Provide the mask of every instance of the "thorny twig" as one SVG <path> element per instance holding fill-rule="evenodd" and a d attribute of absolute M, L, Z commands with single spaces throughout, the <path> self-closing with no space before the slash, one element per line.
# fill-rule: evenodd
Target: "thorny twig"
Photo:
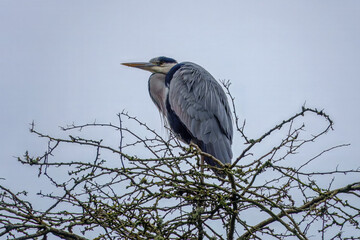
<path fill-rule="evenodd" d="M 120 125 L 108 123 L 73 124 L 62 129 L 70 135 L 64 138 L 52 136 L 37 131 L 33 125 L 30 132 L 48 141 L 46 154 L 33 157 L 27 152 L 19 161 L 26 165 L 37 167 L 39 177 L 48 180 L 55 189 L 39 191 L 38 195 L 47 200 L 42 209 L 37 209 L 27 201 L 26 193 L 15 193 L 0 185 L 0 238 L 29 239 L 54 235 L 62 239 L 86 239 L 89 234 L 96 234 L 97 239 L 194 239 L 199 238 L 236 239 L 308 239 L 309 235 L 320 234 L 323 238 L 336 239 L 354 238 L 360 236 L 359 223 L 360 205 L 360 183 L 354 182 L 342 187 L 334 188 L 338 174 L 359 177 L 360 169 L 340 170 L 336 165 L 334 171 L 323 171 L 311 167 L 314 162 L 327 160 L 325 154 L 340 147 L 347 146 L 341 144 L 322 151 L 311 158 L 305 158 L 299 161 L 297 166 L 291 166 L 288 159 L 299 151 L 304 144 L 311 143 L 331 129 L 332 122 L 328 115 L 315 109 L 303 107 L 300 112 L 280 123 L 255 140 L 245 135 L 243 126 L 237 128 L 247 144 L 231 166 L 219 163 L 227 178 L 218 177 L 210 171 L 200 172 L 195 160 L 201 156 L 213 157 L 201 151 L 196 145 L 184 146 L 174 139 L 166 140 L 141 121 L 125 112 L 119 114 Z M 56 158 L 57 151 L 71 146 L 86 150 L 93 149 L 95 158 L 77 160 Z M 120 134 L 120 145 L 106 144 L 104 140 L 86 135 L 86 130 L 94 128 L 111 129 Z M 324 129 L 306 134 L 304 122 L 311 113 L 328 121 Z M 254 146 L 260 147 L 263 141 L 284 129 L 283 137 L 275 139 L 272 149 L 250 155 L 250 150 L 255 153 Z M 128 121 L 136 122 L 141 128 L 134 131 L 125 127 Z M 325 231 L 330 228 L 340 230 L 334 235 Z M 119 169 L 116 159 L 120 156 L 124 163 Z M 322 181 L 322 177 L 332 177 L 331 183 Z M 140 157 L 139 149 L 146 148 L 147 152 Z M 75 136 L 75 130 L 81 130 L 82 136 Z M 143 129 L 148 134 L 144 137 Z M 238 118 L 235 112 L 236 122 Z"/>

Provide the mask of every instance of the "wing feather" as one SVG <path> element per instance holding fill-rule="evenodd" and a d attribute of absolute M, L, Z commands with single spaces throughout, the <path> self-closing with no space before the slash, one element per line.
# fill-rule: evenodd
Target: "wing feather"
<path fill-rule="evenodd" d="M 168 97 L 171 108 L 190 132 L 195 139 L 203 144 L 202 149 L 225 163 L 230 163 L 232 156 L 231 148 L 233 133 L 231 114 L 226 95 L 218 82 L 203 68 L 193 63 L 182 63 L 182 65 L 174 74 L 170 82 L 169 89 L 169 93 Z M 216 165 L 210 162 L 211 165 Z"/>

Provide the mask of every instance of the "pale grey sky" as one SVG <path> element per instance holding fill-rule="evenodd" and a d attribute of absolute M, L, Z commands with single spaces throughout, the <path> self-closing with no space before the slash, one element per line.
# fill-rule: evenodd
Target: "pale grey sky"
<path fill-rule="evenodd" d="M 34 120 L 40 130 L 56 134 L 60 132 L 58 126 L 74 122 L 81 123 L 96 121 L 116 121 L 116 113 L 126 109 L 156 129 L 161 129 L 160 118 L 148 95 L 147 84 L 149 73 L 120 66 L 121 61 L 146 61 L 157 56 L 164 55 L 182 61 L 193 61 L 206 68 L 217 79 L 230 79 L 240 118 L 247 120 L 247 132 L 255 137 L 285 118 L 299 110 L 304 102 L 311 107 L 324 108 L 335 121 L 335 131 L 330 133 L 320 142 L 319 149 L 342 143 L 352 143 L 351 147 L 332 154 L 327 161 L 346 167 L 359 166 L 360 144 L 359 136 L 360 130 L 360 80 L 360 1 L 349 1 L 217 1 L 211 0 L 199 1 L 59 1 L 0 0 L 0 100 L 1 162 L 0 177 L 6 178 L 7 185 L 32 186 L 29 182 L 24 183 L 23 178 L 34 177 L 34 171 L 16 163 L 13 157 L 20 155 L 27 149 L 42 152 L 46 146 L 28 132 L 29 124 Z M 235 134 L 234 156 L 243 148 L 240 135 Z"/>

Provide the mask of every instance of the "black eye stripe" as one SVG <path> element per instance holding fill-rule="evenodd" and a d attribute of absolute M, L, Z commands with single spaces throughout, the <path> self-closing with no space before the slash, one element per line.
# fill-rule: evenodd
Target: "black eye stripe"
<path fill-rule="evenodd" d="M 157 65 L 161 65 L 167 63 L 175 63 L 175 64 L 177 63 L 175 59 L 174 61 L 174 59 L 162 56 L 163 57 L 159 57 L 151 59 L 150 62 Z"/>

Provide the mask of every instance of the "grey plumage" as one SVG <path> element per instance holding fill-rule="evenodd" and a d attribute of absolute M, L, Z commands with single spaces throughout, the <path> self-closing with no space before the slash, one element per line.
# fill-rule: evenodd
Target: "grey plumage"
<path fill-rule="evenodd" d="M 204 69 L 197 64 L 186 62 L 174 74 L 170 83 L 168 97 L 171 106 L 173 110 L 179 118 L 190 131 L 190 132 L 200 143 L 202 150 L 212 155 L 224 163 L 231 163 L 232 154 L 231 147 L 233 134 L 233 130 L 230 110 L 225 93 L 216 80 Z M 210 160 L 208 160 L 210 165 L 216 165 Z"/>
<path fill-rule="evenodd" d="M 168 92 L 168 89 L 164 87 L 165 85 L 165 75 L 160 73 L 153 73 L 150 77 L 148 83 L 148 89 L 152 100 L 157 107 L 160 112 L 166 117 L 166 108 L 164 98 L 165 100 Z"/>
<path fill-rule="evenodd" d="M 178 63 L 173 59 L 165 57 L 159 57 L 151 60 L 147 63 L 124 63 L 124 65 L 139 68 L 153 72 L 149 79 L 149 92 L 152 100 L 168 121 L 170 126 L 179 139 L 187 143 L 194 142 L 204 151 L 212 155 L 223 163 L 231 163 L 232 153 L 231 147 L 233 135 L 233 130 L 231 114 L 226 95 L 218 82 L 214 79 L 212 75 L 199 65 L 190 62 Z M 219 165 L 210 158 L 205 158 L 206 162 L 214 167 Z"/>

